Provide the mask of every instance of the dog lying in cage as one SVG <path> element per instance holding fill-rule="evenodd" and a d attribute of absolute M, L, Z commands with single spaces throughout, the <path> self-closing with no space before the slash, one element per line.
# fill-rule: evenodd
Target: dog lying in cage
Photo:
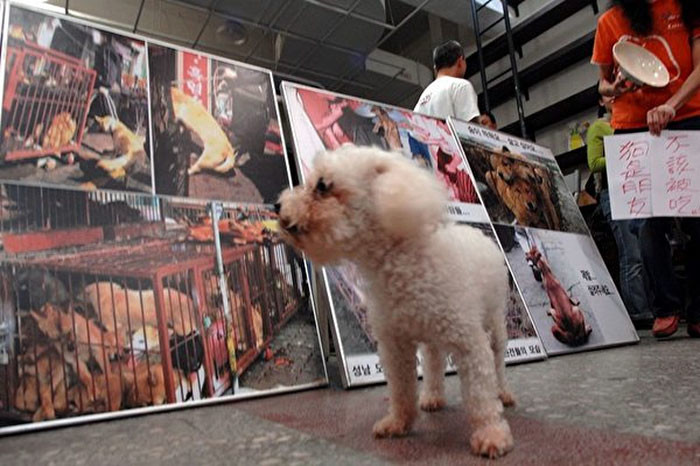
<path fill-rule="evenodd" d="M 34 421 L 53 419 L 58 416 L 110 411 L 132 407 L 166 403 L 165 382 L 157 323 L 143 318 L 155 319 L 153 291 L 147 288 L 138 295 L 138 304 L 134 297 L 137 291 L 104 282 L 97 282 L 87 286 L 88 291 L 105 293 L 93 303 L 83 297 L 72 297 L 61 280 L 45 270 L 29 269 L 17 274 L 21 282 L 17 302 L 20 308 L 19 313 L 23 337 L 17 362 L 20 379 L 13 396 L 14 406 L 17 410 L 31 413 Z M 170 319 L 169 348 L 175 382 L 184 398 L 194 390 L 187 375 L 198 371 L 204 360 L 203 340 L 190 321 Z M 192 306 L 191 300 L 180 292 L 166 287 L 165 292 L 181 302 L 185 299 Z M 169 315 L 174 316 L 178 309 L 173 305 L 168 308 Z M 141 301 L 145 304 L 143 313 L 140 306 Z M 118 299 L 120 295 L 132 300 Z"/>
<path fill-rule="evenodd" d="M 471 423 L 471 450 L 474 454 L 495 457 L 504 455 L 513 448 L 513 440 L 508 423 L 503 416 L 503 406 L 515 404 L 505 378 L 504 352 L 507 338 L 504 316 L 508 292 L 508 271 L 499 247 L 478 229 L 450 223 L 446 219 L 447 194 L 435 176 L 399 154 L 348 145 L 317 156 L 305 185 L 284 192 L 280 198 L 280 225 L 285 239 L 308 254 L 317 265 L 351 262 L 357 266 L 367 286 L 368 318 L 378 345 L 380 359 L 388 384 L 390 400 L 389 413 L 373 426 L 375 437 L 403 436 L 410 432 L 417 416 L 417 407 L 425 411 L 439 410 L 446 405 L 444 390 L 445 357 L 449 351 L 456 359 L 463 397 Z M 424 357 L 424 379 L 422 393 L 417 397 L 416 351 L 419 345 Z"/>
<path fill-rule="evenodd" d="M 116 351 L 117 347 L 113 334 L 99 328 L 97 324 L 74 310 L 66 312 L 47 302 L 40 311 L 29 311 L 37 330 L 27 332 L 35 335 L 39 333 L 43 336 L 27 348 L 19 358 L 18 363 L 20 379 L 15 391 L 14 405 L 17 410 L 33 413 L 32 420 L 37 421 L 54 419 L 58 415 L 80 414 L 119 410 L 122 406 L 133 407 L 161 404 L 166 401 L 162 366 L 154 359 L 152 364 L 128 365 Z"/>

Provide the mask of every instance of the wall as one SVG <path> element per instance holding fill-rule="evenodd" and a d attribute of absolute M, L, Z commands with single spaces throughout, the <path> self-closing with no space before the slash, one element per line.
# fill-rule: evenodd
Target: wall
<path fill-rule="evenodd" d="M 598 78 L 598 69 L 585 60 L 576 65 L 568 68 L 529 89 L 531 99 L 523 101 L 526 115 L 533 113 L 595 84 Z M 581 10 L 523 47 L 523 59 L 518 61 L 518 68 L 522 70 L 552 52 L 596 29 L 597 17 L 591 8 L 587 7 Z M 555 154 L 566 152 L 568 148 L 568 138 L 569 128 L 577 121 L 596 119 L 596 109 L 591 110 L 541 130 L 536 134 L 537 142 L 552 149 Z M 500 125 L 505 125 L 517 120 L 517 109 L 514 99 L 492 110 Z M 546 6 L 551 0 L 527 0 L 520 5 L 520 18 L 513 18 L 513 25 L 517 24 L 539 9 Z M 487 68 L 488 76 L 494 76 L 511 67 L 507 57 Z M 481 89 L 481 80 L 477 74 L 470 79 L 479 93 Z M 604 11 L 607 6 L 606 1 L 599 1 L 599 6 Z M 469 50 L 476 50 L 474 44 Z"/>

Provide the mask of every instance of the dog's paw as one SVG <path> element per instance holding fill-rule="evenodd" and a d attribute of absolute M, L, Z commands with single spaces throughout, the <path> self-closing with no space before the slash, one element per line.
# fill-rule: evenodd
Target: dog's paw
<path fill-rule="evenodd" d="M 506 390 L 502 391 L 499 395 L 500 400 L 501 400 L 504 407 L 512 407 L 516 405 L 516 398 L 510 391 Z"/>
<path fill-rule="evenodd" d="M 411 423 L 405 420 L 400 419 L 390 415 L 388 415 L 374 424 L 373 431 L 375 438 L 399 437 L 407 435 L 411 428 Z"/>
<path fill-rule="evenodd" d="M 427 412 L 433 412 L 441 410 L 446 406 L 446 401 L 444 397 L 438 395 L 434 395 L 421 395 L 419 401 L 420 409 Z"/>
<path fill-rule="evenodd" d="M 513 449 L 513 439 L 508 424 L 504 421 L 483 427 L 474 432 L 471 437 L 470 443 L 472 453 L 476 455 L 488 457 L 492 459 L 497 458 L 504 455 Z"/>

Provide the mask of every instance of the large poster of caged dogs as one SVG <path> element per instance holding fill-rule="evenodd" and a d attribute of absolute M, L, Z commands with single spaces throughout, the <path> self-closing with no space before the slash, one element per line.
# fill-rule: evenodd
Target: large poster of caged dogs
<path fill-rule="evenodd" d="M 398 108 L 283 82 L 282 88 L 292 132 L 296 162 L 302 178 L 306 175 L 317 153 L 347 143 L 378 146 L 388 150 L 400 151 L 443 181 L 452 199 L 447 208 L 452 219 L 480 229 L 495 241 L 495 236 L 475 190 L 455 139 L 445 122 Z M 377 353 L 376 343 L 367 319 L 367 305 L 361 278 L 352 266 L 324 267 L 325 285 L 331 307 L 335 342 L 340 354 L 343 380 L 346 386 L 369 384 L 383 381 L 384 377 Z M 507 322 L 509 341 L 505 356 L 507 362 L 518 362 L 544 358 L 544 350 L 514 282 L 511 278 L 511 289 L 504 317 Z M 448 361 L 447 370 L 454 370 L 454 366 Z"/>
<path fill-rule="evenodd" d="M 226 61 L 191 51 L 158 45 L 149 42 L 149 65 L 152 105 L 155 178 L 156 193 L 202 199 L 214 199 L 233 202 L 274 203 L 281 191 L 289 185 L 290 181 L 271 73 L 248 65 Z"/>
<path fill-rule="evenodd" d="M 562 173 L 550 151 L 531 142 L 450 118 L 450 124 L 459 139 L 489 216 L 495 228 L 508 263 L 548 355 L 562 354 L 607 346 L 636 342 L 638 337 L 612 279 L 591 237 L 573 197 L 566 189 Z"/>
<path fill-rule="evenodd" d="M 6 29 L 3 39 L 4 84 L 3 88 L 0 153 L 0 179 L 20 181 L 27 183 L 79 187 L 86 190 L 107 189 L 152 192 L 150 151 L 146 45 L 143 40 L 107 31 L 67 17 L 40 12 L 10 3 L 8 8 Z"/>
<path fill-rule="evenodd" d="M 215 212 L 206 202 L 125 192 L 87 192 L 4 182 L 0 186 L 0 434 L 50 426 L 56 420 L 82 422 L 104 414 L 116 416 L 137 408 L 158 409 L 168 405 L 189 406 L 204 402 L 282 392 L 326 384 L 327 378 L 303 259 L 279 239 L 276 215 L 272 206 L 233 204 Z M 215 242 L 217 233 L 222 248 L 217 256 Z"/>

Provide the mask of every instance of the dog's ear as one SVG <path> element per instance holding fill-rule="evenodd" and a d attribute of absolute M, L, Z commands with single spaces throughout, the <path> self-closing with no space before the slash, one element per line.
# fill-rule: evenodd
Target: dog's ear
<path fill-rule="evenodd" d="M 407 160 L 396 160 L 388 158 L 378 161 L 375 167 L 375 176 L 372 182 L 372 193 L 378 221 L 385 231 L 397 238 L 406 238 L 418 236 L 433 228 L 444 219 L 447 199 L 445 190 L 430 171 L 419 167 Z"/>

